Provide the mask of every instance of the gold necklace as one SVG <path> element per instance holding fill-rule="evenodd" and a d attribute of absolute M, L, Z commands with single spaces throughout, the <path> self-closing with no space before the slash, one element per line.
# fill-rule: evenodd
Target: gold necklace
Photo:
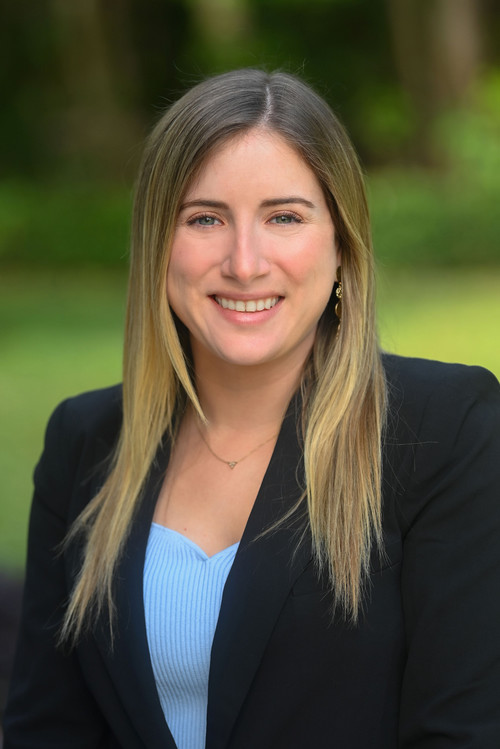
<path fill-rule="evenodd" d="M 277 437 L 278 433 L 273 434 L 272 436 L 259 444 L 249 452 L 242 457 L 237 460 L 228 461 L 222 458 L 214 452 L 207 440 L 203 434 L 197 420 L 196 421 L 196 426 L 201 437 L 206 446 L 210 452 L 216 459 L 225 464 L 231 469 L 233 469 L 240 463 L 258 450 L 269 442 Z"/>

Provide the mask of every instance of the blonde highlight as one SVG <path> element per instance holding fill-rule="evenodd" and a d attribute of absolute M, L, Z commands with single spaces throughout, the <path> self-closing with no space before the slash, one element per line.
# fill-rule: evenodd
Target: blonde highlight
<path fill-rule="evenodd" d="M 385 383 L 376 337 L 373 256 L 363 178 L 355 153 L 345 132 L 323 100 L 297 78 L 281 73 L 268 74 L 257 70 L 243 70 L 218 76 L 196 86 L 167 111 L 151 134 L 145 150 L 137 186 L 132 225 L 131 252 L 123 367 L 123 424 L 104 485 L 75 522 L 65 544 L 83 537 L 83 561 L 67 610 L 60 639 L 73 642 L 106 610 L 112 627 L 114 611 L 113 580 L 155 453 L 165 436 L 174 440 L 179 417 L 188 401 L 203 419 L 192 376 L 189 353 L 180 325 L 170 309 L 165 288 L 171 243 L 182 197 L 204 160 L 222 143 L 253 128 L 263 127 L 282 136 L 297 150 L 317 176 L 330 206 L 342 255 L 343 309 L 339 332 L 332 299 L 321 319 L 312 355 L 304 373 L 303 431 L 306 499 L 315 557 L 330 578 L 335 603 L 354 621 L 362 608 L 362 595 L 373 544 L 381 545 L 381 442 L 385 416 Z"/>

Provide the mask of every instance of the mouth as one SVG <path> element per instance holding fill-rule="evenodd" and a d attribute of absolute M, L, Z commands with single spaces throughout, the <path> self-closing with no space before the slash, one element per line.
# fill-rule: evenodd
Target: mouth
<path fill-rule="evenodd" d="M 277 296 L 255 299 L 246 301 L 227 298 L 218 296 L 213 296 L 214 300 L 223 308 L 240 312 L 248 312 L 252 313 L 270 309 L 277 304 L 281 297 Z"/>

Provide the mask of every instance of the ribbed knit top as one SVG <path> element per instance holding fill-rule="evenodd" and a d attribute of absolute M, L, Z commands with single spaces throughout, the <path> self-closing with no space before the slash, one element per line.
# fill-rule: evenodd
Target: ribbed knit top
<path fill-rule="evenodd" d="M 194 542 L 172 529 L 153 523 L 148 542 L 144 570 L 144 607 L 148 642 L 157 689 L 165 717 L 178 749 L 205 749 L 206 718 L 211 647 L 220 609 L 223 589 L 239 544 L 233 545 L 210 557 Z"/>

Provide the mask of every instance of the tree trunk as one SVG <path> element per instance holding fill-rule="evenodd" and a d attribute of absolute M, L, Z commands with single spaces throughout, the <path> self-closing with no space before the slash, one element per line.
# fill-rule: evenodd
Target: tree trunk
<path fill-rule="evenodd" d="M 131 149 L 138 140 L 138 123 L 131 107 L 124 106 L 121 96 L 124 82 L 115 75 L 113 52 L 120 49 L 120 44 L 109 44 L 102 0 L 50 0 L 50 10 L 58 41 L 61 76 L 65 91 L 66 107 L 61 113 L 59 122 L 60 150 L 71 162 L 83 164 L 85 171 L 96 172 L 104 176 L 113 176 L 128 160 Z M 122 0 L 114 10 L 121 23 L 113 28 L 113 34 L 124 32 L 122 13 L 126 13 L 127 7 Z M 130 81 L 132 76 L 127 76 L 127 85 L 133 85 Z M 127 40 L 121 40 L 123 46 Z"/>
<path fill-rule="evenodd" d="M 414 160 L 423 165 L 437 165 L 442 161 L 433 138 L 436 119 L 441 112 L 448 107 L 460 104 L 465 100 L 477 75 L 483 48 L 481 37 L 481 0 L 388 0 L 388 8 L 393 40 L 395 60 L 401 83 L 411 102 L 414 116 L 414 133 L 412 153 Z"/>

